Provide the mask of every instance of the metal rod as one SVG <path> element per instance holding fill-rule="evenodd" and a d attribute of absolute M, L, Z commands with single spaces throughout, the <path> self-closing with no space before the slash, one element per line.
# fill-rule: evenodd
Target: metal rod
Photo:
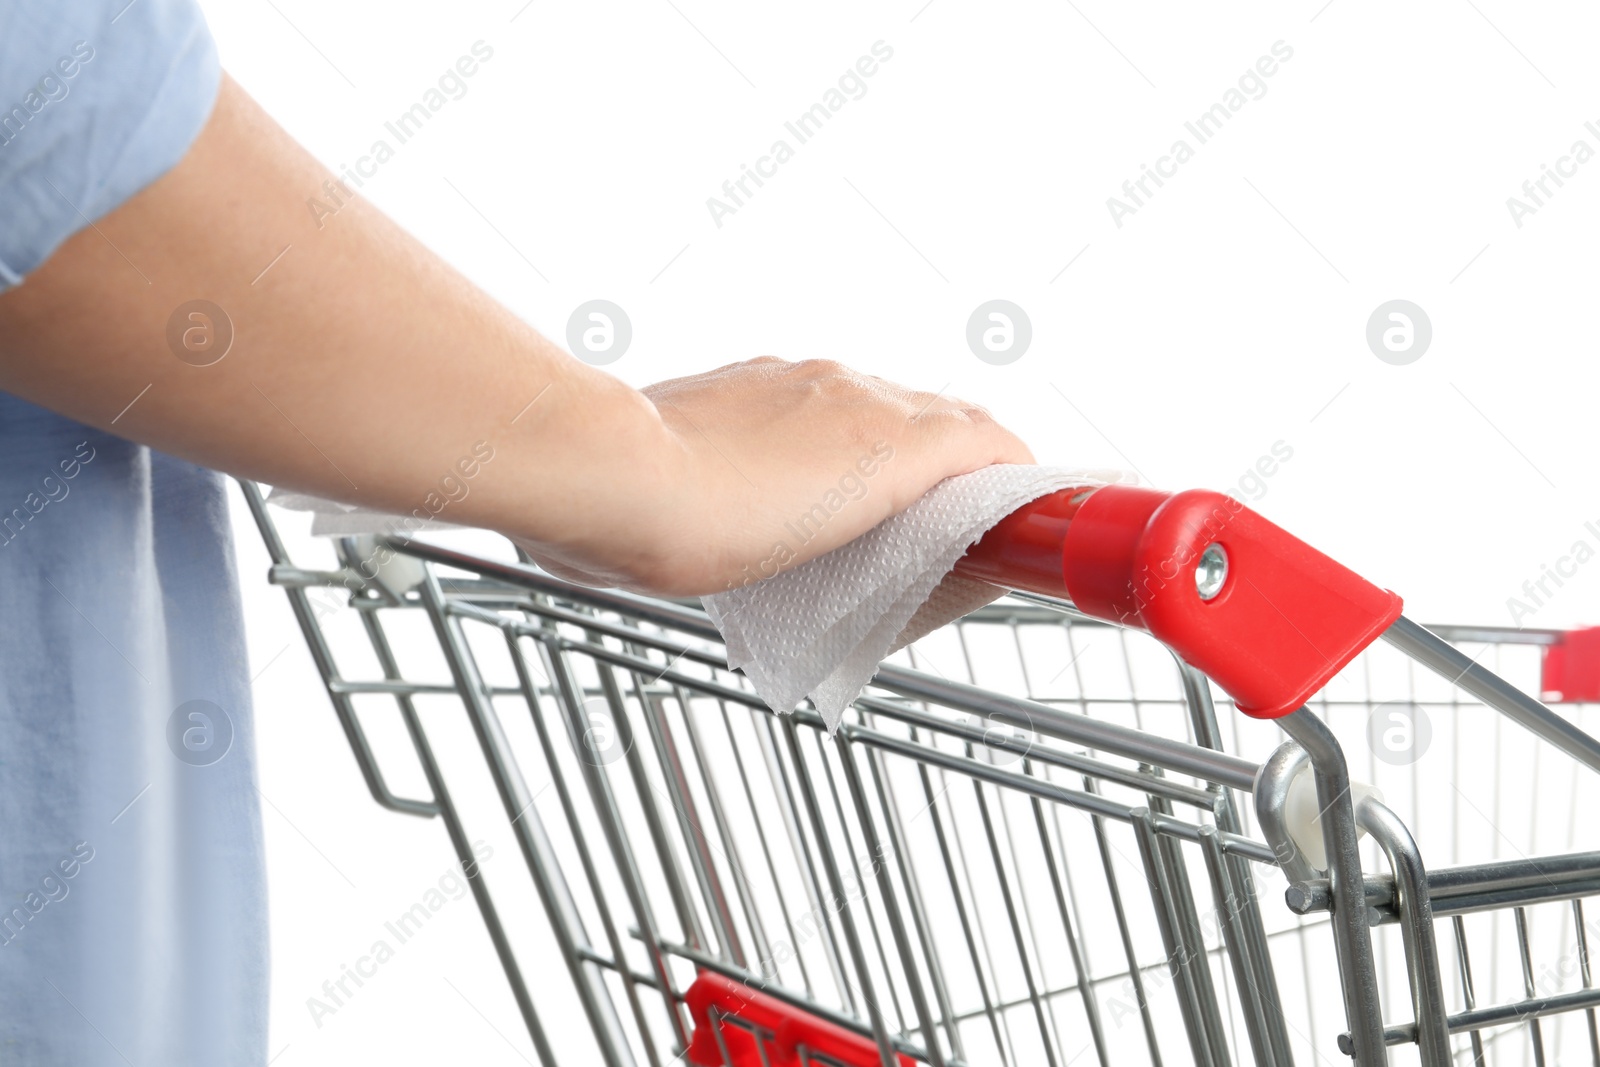
<path fill-rule="evenodd" d="M 1169 876 L 1174 917 L 1179 921 L 1182 941 L 1188 948 L 1192 979 L 1196 995 L 1202 1008 L 1207 1039 L 1211 1042 L 1213 1062 L 1223 1066 L 1231 1062 L 1227 1039 L 1223 1032 L 1223 1017 L 1219 1007 L 1204 937 L 1187 867 L 1179 840 L 1164 835 L 1156 838 L 1156 847 L 1163 854 L 1164 866 Z M 1152 799 L 1152 810 L 1170 816 L 1170 806 L 1158 799 Z M 1212 841 L 1217 841 L 1215 827 L 1200 827 L 1200 831 L 1211 830 Z"/>
<path fill-rule="evenodd" d="M 775 896 L 788 938 L 787 945 L 800 970 L 802 983 L 808 996 L 814 996 L 814 991 L 803 953 L 798 951 L 799 939 L 787 900 L 780 887 L 781 881 L 763 820 L 755 817 L 754 824 L 766 871 Z M 724 701 L 719 708 L 746 806 L 753 815 L 757 810 L 755 794 L 727 707 Z M 769 944 L 759 962 L 761 974 L 777 979 L 779 962 L 774 948 Z"/>
<path fill-rule="evenodd" d="M 1242 905 L 1227 858 L 1218 846 L 1214 828 L 1205 826 L 1202 830 L 1201 849 L 1218 909 L 1219 925 L 1240 997 L 1247 1031 L 1256 1064 L 1270 1067 L 1283 1061 L 1270 1036 L 1271 1021 L 1275 1015 L 1281 1020 L 1281 1008 L 1274 994 L 1269 998 L 1259 984 L 1257 976 L 1266 960 L 1255 956 L 1253 947 L 1244 936 L 1240 916 Z"/>
<path fill-rule="evenodd" d="M 884 976 L 894 1014 L 896 1028 L 902 1031 L 906 1030 L 905 1020 L 906 1016 L 901 1004 L 897 985 L 893 979 L 875 911 L 868 896 L 866 879 L 862 877 L 861 866 L 863 858 L 873 862 L 878 858 L 865 857 L 856 845 L 824 739 L 826 731 L 812 730 L 811 734 L 828 792 L 849 870 L 854 875 L 855 883 L 859 888 L 868 930 L 881 972 Z M 833 738 L 842 751 L 848 751 L 848 737 L 836 733 Z"/>
<path fill-rule="evenodd" d="M 1517 1025 L 1538 1019 L 1600 1007 L 1600 989 L 1588 988 L 1542 997 L 1535 997 L 1487 1008 L 1467 1010 L 1448 1017 L 1448 1030 L 1452 1035 L 1500 1026 Z M 1383 1033 L 1385 1044 L 1392 1045 L 1411 1043 L 1415 1040 L 1415 1024 L 1405 1024 L 1386 1028 Z M 1352 1051 L 1348 1034 L 1341 1034 L 1338 1040 L 1340 1049 L 1348 1055 Z"/>
<path fill-rule="evenodd" d="M 691 754 L 721 846 L 721 853 L 729 869 L 735 892 L 750 932 L 756 962 L 770 958 L 771 952 L 766 933 L 754 904 L 743 857 L 739 851 L 727 819 L 726 811 L 716 777 L 707 770 L 703 740 L 690 694 L 680 687 L 677 694 L 685 730 L 689 740 Z M 737 931 L 730 909 L 730 929 Z"/>
<path fill-rule="evenodd" d="M 461 818 L 412 700 L 406 695 L 395 697 L 406 729 L 410 736 L 454 851 L 467 879 L 487 931 L 541 1063 L 546 1067 L 555 1067 L 557 1062 L 534 1005 L 520 966 L 500 918 Z M 377 613 L 365 612 L 360 615 L 370 642 L 386 677 L 399 678 L 400 671 Z"/>
<path fill-rule="evenodd" d="M 822 946 L 841 1002 L 853 1011 L 857 1009 L 857 997 L 844 965 L 838 939 L 835 933 L 832 908 L 826 905 L 817 863 L 805 834 L 791 780 L 776 739 L 775 716 L 757 712 L 761 726 L 758 730 L 758 739 L 770 769 L 773 793 L 782 813 L 794 857 L 804 876 L 802 882 L 816 927 L 822 936 Z M 802 948 L 797 942 L 795 949 L 797 956 Z"/>
<path fill-rule="evenodd" d="M 285 592 L 319 674 L 328 692 L 338 720 L 370 794 L 381 807 L 404 814 L 428 818 L 439 813 L 436 802 L 399 797 L 390 790 L 379 767 L 349 696 L 337 690 L 339 671 L 303 587 L 285 586 Z M 288 564 L 287 552 L 268 514 L 258 486 L 254 482 L 239 480 L 240 486 L 250 511 L 275 566 Z"/>
<path fill-rule="evenodd" d="M 924 811 L 929 813 L 946 879 L 962 931 L 984 1012 L 990 1026 L 991 1033 L 1003 1064 L 1008 1062 L 1007 1045 L 1000 1018 L 996 1010 L 984 964 L 987 956 L 987 944 L 980 946 L 981 930 L 976 929 L 960 887 L 952 848 L 938 803 L 946 788 L 934 791 L 928 765 L 918 762 L 917 768 L 925 801 Z"/>
<path fill-rule="evenodd" d="M 657 980 L 667 993 L 666 1004 L 673 1031 L 680 1041 L 687 1040 L 687 1032 L 673 1000 L 674 985 L 659 947 L 661 942 L 611 787 L 590 740 L 592 728 L 575 674 L 564 655 L 552 653 L 546 645 L 540 645 L 544 667 L 562 696 L 556 703 L 566 714 L 562 717 L 595 813 L 625 889 L 639 931 L 654 965 Z M 632 973 L 625 968 L 622 944 L 605 897 L 585 835 L 573 833 L 574 844 L 591 893 L 598 904 L 602 925 L 629 1003 L 641 1034 L 649 1031 Z M 576 811 L 533 688 L 532 679 L 515 637 L 507 633 L 511 655 L 521 681 L 548 765 L 570 827 L 578 826 Z M 607 671 L 600 676 L 621 745 L 631 747 L 631 730 L 616 681 Z M 644 1050 L 653 1067 L 658 1067 L 660 1060 L 652 1042 Z"/>
<path fill-rule="evenodd" d="M 1047 1063 L 1052 1067 L 1058 1065 L 1057 1048 L 1049 1018 L 1039 994 L 1039 986 L 1022 927 L 1016 893 L 1006 871 L 991 810 L 981 782 L 974 780 L 972 786 L 992 865 L 1020 970 L 1034 1013 Z"/>
<path fill-rule="evenodd" d="M 1127 973 L 1136 1001 L 1152 1067 L 1162 1067 L 1163 1062 L 1153 1013 L 1145 987 L 1126 910 L 1113 864 L 1112 849 L 1107 833 L 1104 819 L 1098 815 L 1090 817 L 1105 880 L 1118 930 L 1121 945 L 1128 969 Z M 1085 792 L 1094 792 L 1094 783 L 1084 779 Z"/>
<path fill-rule="evenodd" d="M 1153 735 L 1031 701 L 992 693 L 974 686 L 924 675 L 904 668 L 883 665 L 874 679 L 874 684 L 912 698 L 971 711 L 981 717 L 1153 765 L 1245 791 L 1252 789 L 1257 768 L 1255 763 L 1198 746 Z"/>
<path fill-rule="evenodd" d="M 1566 719 L 1477 663 L 1443 639 L 1402 616 L 1384 634 L 1384 639 L 1417 661 L 1558 748 L 1592 770 L 1600 771 L 1600 742 Z"/>
<path fill-rule="evenodd" d="M 1043 859 L 1050 873 L 1051 886 L 1059 917 L 1065 936 L 1084 1010 L 1098 1058 L 1103 1067 L 1109 1067 L 1110 1061 L 1098 1005 L 1093 991 L 1088 969 L 1071 916 L 1062 871 L 1066 863 L 1066 857 L 1062 856 L 1058 867 L 1056 851 L 1051 842 L 1042 802 L 1035 796 L 1030 801 Z"/>
<path fill-rule="evenodd" d="M 1356 811 L 1358 822 L 1378 844 L 1391 864 L 1398 892 L 1398 906 L 1401 914 L 1406 966 L 1410 983 L 1420 1059 L 1424 1067 L 1449 1067 L 1451 1057 L 1441 976 L 1424 864 L 1419 850 L 1407 827 L 1393 812 L 1370 795 L 1364 798 Z"/>
<path fill-rule="evenodd" d="M 811 776 L 804 762 L 794 717 L 787 717 L 783 723 L 786 741 L 795 767 L 795 773 L 826 875 L 831 896 L 830 907 L 838 915 L 867 1010 L 873 1036 L 877 1044 L 884 1067 L 895 1067 L 894 1051 L 883 1014 L 874 994 L 875 990 L 864 951 L 853 917 L 854 903 L 847 898 L 838 865 L 827 837 L 822 812 Z"/>
<path fill-rule="evenodd" d="M 624 716 L 620 725 L 624 759 L 634 786 L 634 792 L 662 873 L 682 937 L 691 944 L 701 946 L 705 944 L 697 913 L 672 844 L 668 820 L 663 817 L 658 801 L 662 793 L 651 782 L 640 746 L 636 745 L 631 725 Z M 659 707 L 646 692 L 640 674 L 633 671 L 634 691 L 644 716 L 658 722 L 662 717 Z M 546 646 L 544 656 L 553 654 Z"/>
<path fill-rule="evenodd" d="M 685 767 L 666 716 L 663 712 L 645 716 L 646 729 L 649 733 L 666 788 L 664 795 L 675 817 L 690 865 L 700 889 L 719 949 L 732 962 L 743 967 L 746 961 L 736 935 L 732 913 L 711 853 L 711 844 L 691 794 Z M 680 710 L 685 717 L 689 712 L 679 691 Z"/>
<path fill-rule="evenodd" d="M 632 1067 L 634 1062 L 629 1044 L 599 968 L 583 959 L 579 951 L 590 949 L 588 937 L 557 856 L 533 804 L 533 797 L 511 752 L 509 742 L 494 707 L 483 692 L 482 683 L 457 621 L 443 610 L 443 595 L 430 568 L 421 587 L 422 598 L 463 700 L 486 763 L 549 918 L 550 925 L 594 1035 L 602 1060 L 609 1067 Z"/>
<path fill-rule="evenodd" d="M 1211 790 L 1188 785 L 1144 771 L 1117 766 L 1092 757 L 1034 744 L 1030 738 L 984 727 L 962 719 L 936 715 L 899 703 L 865 695 L 856 701 L 857 706 L 888 719 L 929 730 L 933 734 L 984 745 L 999 755 L 1003 753 L 1027 758 L 1031 761 L 1076 772 L 1205 810 L 1211 810 L 1216 794 Z"/>
<path fill-rule="evenodd" d="M 1131 823 L 1133 809 L 1093 791 L 1076 791 L 1047 780 L 1005 770 L 984 762 L 919 744 L 915 741 L 884 735 L 863 727 L 844 725 L 839 729 L 855 740 L 929 764 L 956 771 L 971 777 L 1095 814 Z M 1225 851 L 1265 863 L 1273 862 L 1271 850 L 1264 844 L 1235 834 L 1221 833 L 1220 837 Z M 1192 841 L 1199 841 L 1199 825 L 1163 814 L 1152 814 L 1152 819 L 1162 833 Z M 784 718 L 795 722 L 820 721 L 814 714 L 797 711 Z"/>
<path fill-rule="evenodd" d="M 1583 988 L 1588 989 L 1592 984 L 1591 968 L 1587 933 L 1584 923 L 1582 900 L 1573 900 L 1572 906 L 1580 972 Z M 1600 1027 L 1597 1023 L 1596 1012 L 1592 1009 L 1585 1011 L 1592 1064 L 1596 1067 L 1600 1067 Z"/>
<path fill-rule="evenodd" d="M 1185 941 L 1185 930 L 1174 908 L 1172 880 L 1150 813 L 1147 809 L 1137 809 L 1133 814 L 1133 826 L 1165 952 L 1165 961 L 1176 988 L 1178 1003 L 1195 1063 L 1204 1067 L 1224 1067 L 1214 1059 L 1214 1046 L 1208 1034 L 1208 1020 L 1194 980 L 1192 970 L 1197 952 Z M 1202 967 L 1207 965 L 1202 945 L 1198 953 Z"/>
<path fill-rule="evenodd" d="M 1427 874 L 1427 889 L 1433 912 L 1437 917 L 1589 896 L 1600 892 L 1600 851 L 1550 857 L 1526 858 L 1431 871 Z M 1289 910 L 1302 915 L 1331 910 L 1331 887 L 1326 879 L 1292 882 L 1285 892 Z M 1374 875 L 1363 880 L 1371 920 L 1378 923 L 1397 922 L 1394 881 L 1389 875 Z"/>
<path fill-rule="evenodd" d="M 1305 707 L 1278 720 L 1280 726 L 1303 746 L 1312 760 L 1330 869 L 1334 907 L 1332 923 L 1346 1015 L 1357 1067 L 1374 1067 L 1387 1063 L 1381 1011 L 1366 905 L 1355 820 L 1345 759 L 1335 735 Z"/>
<path fill-rule="evenodd" d="M 851 747 L 843 737 L 836 737 L 837 748 L 847 786 L 854 804 L 873 872 L 877 878 L 880 895 L 920 1029 L 925 1039 L 927 1052 L 934 1067 L 946 1067 L 913 948 L 901 914 L 886 854 L 873 821 L 863 783 Z M 892 985 L 893 979 L 886 970 L 886 981 Z"/>
<path fill-rule="evenodd" d="M 1458 966 L 1462 987 L 1464 1008 L 1469 1011 L 1475 1009 L 1476 1003 L 1473 978 L 1463 918 L 1459 915 L 1452 918 L 1458 962 Z M 1469 1033 L 1474 1067 L 1485 1067 L 1484 1045 L 1480 1031 L 1472 1028 Z"/>
<path fill-rule="evenodd" d="M 893 792 L 886 785 L 883 753 L 869 749 L 868 756 L 875 790 L 890 838 L 890 849 L 895 859 L 906 894 L 908 908 L 921 945 L 931 987 L 940 1011 L 941 1022 L 953 1056 L 960 1061 L 966 1058 L 958 1027 L 954 1024 L 955 1012 L 950 1000 L 939 951 L 927 913 L 915 865 L 909 860 L 906 828 Z"/>
<path fill-rule="evenodd" d="M 1532 999 L 1535 995 L 1536 989 L 1533 974 L 1526 909 L 1518 906 L 1514 911 L 1517 941 L 1526 998 Z M 1529 1029 L 1535 1063 L 1535 1067 L 1546 1067 L 1546 1062 L 1542 1028 L 1537 1016 L 1529 1019 Z"/>

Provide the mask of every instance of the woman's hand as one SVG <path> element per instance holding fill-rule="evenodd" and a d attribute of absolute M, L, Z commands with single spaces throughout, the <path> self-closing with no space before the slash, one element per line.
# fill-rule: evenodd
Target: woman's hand
<path fill-rule="evenodd" d="M 713 593 L 771 576 L 847 542 L 906 507 L 942 479 L 995 463 L 1031 463 L 1029 449 L 984 410 L 959 399 L 915 391 L 823 359 L 794 363 L 765 357 L 647 387 L 644 391 L 659 417 L 659 438 L 625 471 L 597 471 L 593 498 L 575 504 L 587 517 L 583 534 L 560 545 L 518 539 L 543 566 L 577 581 L 625 586 L 668 596 Z"/>

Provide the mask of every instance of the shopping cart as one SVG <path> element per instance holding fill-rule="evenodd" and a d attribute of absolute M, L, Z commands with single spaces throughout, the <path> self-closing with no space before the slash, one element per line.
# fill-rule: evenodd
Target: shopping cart
<path fill-rule="evenodd" d="M 1114 487 L 1054 494 L 1010 517 L 968 554 L 960 569 L 1018 590 L 886 661 L 834 736 L 809 709 L 775 716 L 727 664 L 718 633 L 694 605 L 572 586 L 528 565 L 395 538 L 338 538 L 327 566 L 296 566 L 256 486 L 241 486 L 371 794 L 389 810 L 442 820 L 541 1064 L 909 1065 L 1359 1062 L 1600 1063 L 1587 898 L 1600 893 L 1595 821 L 1600 642 L 1595 633 L 1418 626 L 1399 615 L 1399 602 L 1224 496 Z M 498 798 L 500 831 L 513 834 L 526 869 L 482 871 L 434 741 L 465 713 Z M 368 740 L 373 723 L 400 718 L 431 796 L 399 796 Z M 543 909 L 531 919 L 501 907 L 530 882 Z M 431 632 L 431 654 L 397 651 L 406 628 Z M 1560 714 L 1527 693 L 1565 703 Z"/>

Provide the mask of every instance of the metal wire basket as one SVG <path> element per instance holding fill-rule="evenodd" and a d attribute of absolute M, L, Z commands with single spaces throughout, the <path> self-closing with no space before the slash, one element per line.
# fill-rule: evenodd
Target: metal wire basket
<path fill-rule="evenodd" d="M 1585 898 L 1600 893 L 1600 852 L 1590 851 L 1600 757 L 1590 704 L 1571 703 L 1564 717 L 1526 693 L 1550 689 L 1551 650 L 1577 653 L 1562 633 L 1420 626 L 1398 617 L 1288 715 L 1271 720 L 1241 716 L 1193 661 L 1142 631 L 1089 617 L 1065 600 L 1021 592 L 939 630 L 884 664 L 835 735 L 807 708 L 776 716 L 727 663 L 719 634 L 695 606 L 573 586 L 523 563 L 488 560 L 416 542 L 340 538 L 335 567 L 296 567 L 255 485 L 242 488 L 370 792 L 385 808 L 441 821 L 463 866 L 539 1062 L 628 1064 L 1098 1064 L 1358 1062 L 1600 1063 Z M 497 904 L 430 738 L 441 714 L 466 715 L 539 902 L 557 973 Z M 399 715 L 431 796 L 398 796 L 367 739 L 369 715 Z M 425 618 L 449 673 L 442 678 L 395 654 L 391 628 Z M 360 658 L 334 648 L 332 614 L 358 619 Z M 1197 552 L 1193 592 L 1217 577 Z M 1234 548 L 1236 574 L 1249 578 L 1247 549 Z M 1015 522 L 992 537 L 1023 538 Z"/>

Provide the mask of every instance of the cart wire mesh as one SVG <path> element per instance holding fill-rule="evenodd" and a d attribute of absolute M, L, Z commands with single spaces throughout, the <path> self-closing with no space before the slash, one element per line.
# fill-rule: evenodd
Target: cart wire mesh
<path fill-rule="evenodd" d="M 719 1063 L 779 1063 L 778 1036 L 732 1011 L 694 1012 L 687 991 L 709 974 L 854 1036 L 881 1063 L 988 1064 L 1341 1063 L 1347 1026 L 1329 914 L 1316 883 L 1285 876 L 1250 796 L 1258 771 L 1285 741 L 1276 724 L 1245 718 L 1199 674 L 1147 635 L 1083 618 L 1062 602 L 1011 596 L 934 633 L 892 658 L 832 737 L 810 710 L 775 716 L 727 662 L 718 635 L 695 606 L 574 587 L 526 566 L 426 546 L 343 537 L 322 567 L 297 566 L 255 486 L 243 484 L 247 499 L 370 792 L 386 808 L 441 821 L 462 864 L 522 1021 L 533 1063 L 667 1064 L 712 1047 Z M 1465 1063 L 1600 1063 L 1590 959 L 1600 880 L 1591 814 L 1599 798 L 1593 773 L 1391 647 L 1372 646 L 1308 705 L 1339 740 L 1354 777 L 1373 784 L 1426 858 L 1451 1057 Z M 1385 852 L 1363 844 L 1381 1010 L 1394 1062 L 1416 1062 L 1415 983 Z M 1527 691 L 1537 691 L 1540 633 L 1435 628 L 1476 662 Z M 477 870 L 471 843 L 487 823 L 514 840 L 521 867 Z M 456 803 L 460 778 L 488 772 L 499 809 Z M 469 726 L 477 765 L 441 757 L 442 735 Z M 400 727 L 410 753 L 379 760 L 372 736 Z M 1595 707 L 1572 706 L 1568 719 L 1593 734 Z M 801 1045 L 796 1062 L 853 1063 Z"/>

